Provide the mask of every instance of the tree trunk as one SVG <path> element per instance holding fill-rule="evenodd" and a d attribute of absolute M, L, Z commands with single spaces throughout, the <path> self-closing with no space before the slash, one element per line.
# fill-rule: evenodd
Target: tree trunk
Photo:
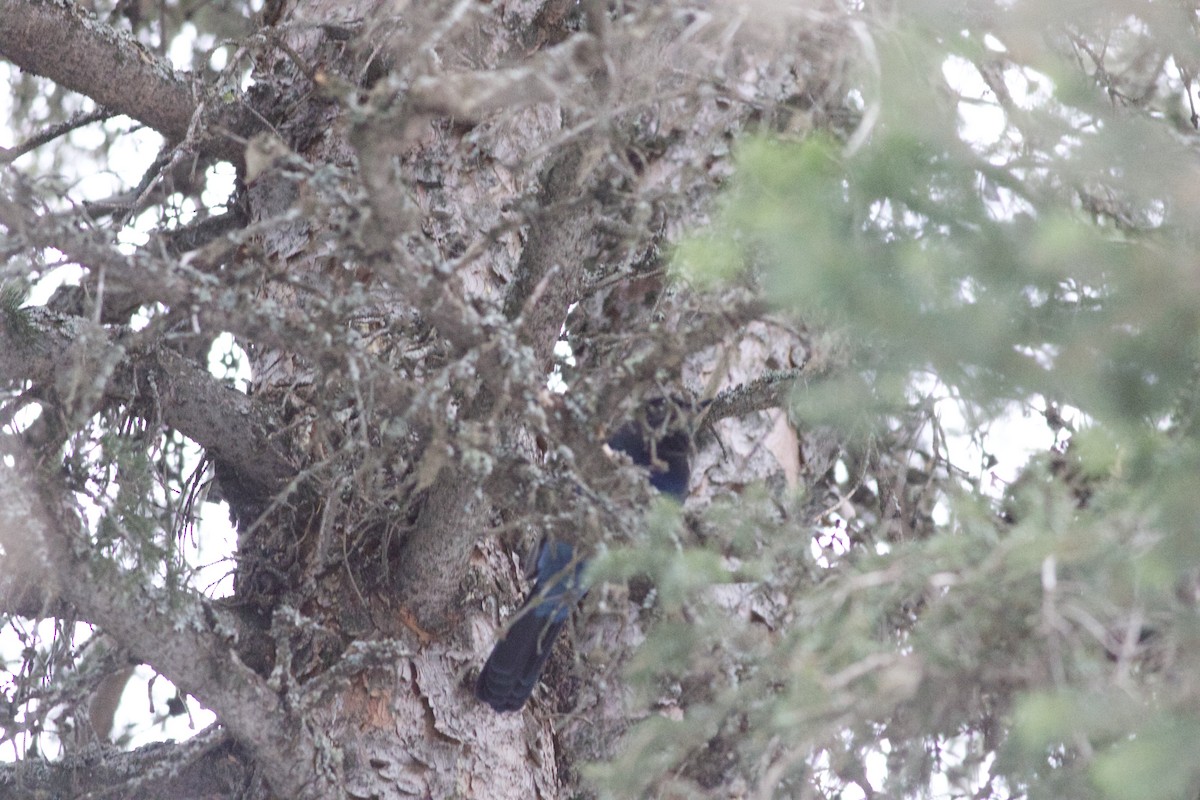
<path fill-rule="evenodd" d="M 648 493 L 635 472 L 617 469 L 602 448 L 607 431 L 655 396 L 707 399 L 777 368 L 798 374 L 811 357 L 804 331 L 782 329 L 734 291 L 720 305 L 666 281 L 664 254 L 680 235 L 703 224 L 729 166 L 731 137 L 752 126 L 801 132 L 826 124 L 840 101 L 848 18 L 831 2 L 758 21 L 750 7 L 540 2 L 406 4 L 320 0 L 268 3 L 257 36 L 241 44 L 230 72 L 252 66 L 253 86 L 234 100 L 209 86 L 180 99 L 184 76 L 156 77 L 157 59 L 117 36 L 105 50 L 70 12 L 25 0 L 0 0 L 0 54 L 154 127 L 169 138 L 162 169 L 200 156 L 238 161 L 233 231 L 181 247 L 164 231 L 132 255 L 115 247 L 117 224 L 83 236 L 67 214 L 41 213 L 6 190 L 0 223 L 27 248 L 55 247 L 86 268 L 91 306 L 27 312 L 30 334 L 5 333 L 16 358 L 3 364 L 5 378 L 31 381 L 59 430 L 27 433 L 39 534 L 33 548 L 4 548 L 34 573 L 62 576 L 39 593 L 6 592 L 10 611 L 67 606 L 216 712 L 221 728 L 191 742 L 91 761 L 95 785 L 124 786 L 129 796 L 232 796 L 357 797 L 560 797 L 577 792 L 583 764 L 612 755 L 631 721 L 652 713 L 621 689 L 620 671 L 642 638 L 646 608 L 624 587 L 595 587 L 532 701 L 519 713 L 497 714 L 472 696 L 473 677 L 523 595 L 525 557 L 543 534 L 565 537 L 585 549 L 637 540 Z M 91 535 L 50 462 L 64 442 L 112 408 L 185 434 L 205 448 L 239 533 L 233 597 L 215 601 L 133 575 L 104 586 L 121 559 L 84 551 Z M 694 462 L 691 505 L 759 476 L 795 485 L 827 464 L 778 415 L 726 420 Z M 86 68 L 45 59 L 54 37 L 28 49 L 33 24 L 71 31 L 109 59 L 125 47 L 144 65 L 129 76 L 145 95 L 102 94 Z M 249 354 L 254 383 L 249 397 L 222 386 L 174 343 L 230 331 Z M 174 778 L 155 787 L 128 779 L 134 760 L 173 764 Z M 546 390 L 564 329 L 576 361 L 561 367 L 570 389 L 558 398 Z M 727 416 L 779 405 L 779 387 L 773 384 L 724 409 Z M 66 773 L 24 771 L 25 786 L 63 787 Z M 136 334 L 124 327 L 133 308 L 153 305 L 151 326 Z"/>

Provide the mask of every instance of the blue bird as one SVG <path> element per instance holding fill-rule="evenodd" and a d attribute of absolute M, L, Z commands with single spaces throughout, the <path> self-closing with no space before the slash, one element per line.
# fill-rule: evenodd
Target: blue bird
<path fill-rule="evenodd" d="M 666 431 L 652 429 L 648 432 L 653 438 L 648 438 L 642 425 L 637 422 L 628 422 L 619 428 L 609 439 L 607 443 L 610 448 L 628 455 L 636 465 L 650 469 L 649 482 L 655 489 L 683 503 L 686 499 L 689 487 L 691 438 L 687 431 L 675 429 Z M 650 424 L 660 429 L 664 421 L 664 412 L 653 405 L 647 416 Z"/>
<path fill-rule="evenodd" d="M 545 538 L 538 549 L 534 588 L 501 640 L 497 643 L 481 671 L 476 684 L 476 696 L 499 713 L 521 709 L 533 690 L 559 632 L 566 622 L 573 607 L 583 595 L 582 576 L 586 562 L 576 556 L 574 547 L 566 542 Z M 686 431 L 672 430 L 661 436 L 652 429 L 648 440 L 643 424 L 628 421 L 607 440 L 610 448 L 627 454 L 638 465 L 650 469 L 650 483 L 658 490 L 682 502 L 686 499 L 690 474 L 690 437 Z M 666 418 L 662 404 L 650 407 L 648 423 L 661 427 Z"/>
<path fill-rule="evenodd" d="M 534 588 L 503 637 L 496 645 L 480 673 L 476 686 L 476 696 L 499 712 L 513 711 L 521 708 L 533 691 L 559 632 L 567 620 L 572 607 L 583 595 L 581 579 L 585 563 L 575 557 L 574 548 L 565 542 L 545 538 L 539 547 Z"/>

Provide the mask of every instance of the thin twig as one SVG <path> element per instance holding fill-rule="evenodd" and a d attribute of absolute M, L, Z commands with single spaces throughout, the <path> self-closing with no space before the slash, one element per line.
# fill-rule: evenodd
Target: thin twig
<path fill-rule="evenodd" d="M 104 107 L 99 107 L 91 111 L 78 113 L 67 120 L 51 127 L 12 148 L 0 148 L 0 163 L 9 164 L 18 158 L 35 149 L 78 128 L 115 117 L 117 113 Z"/>

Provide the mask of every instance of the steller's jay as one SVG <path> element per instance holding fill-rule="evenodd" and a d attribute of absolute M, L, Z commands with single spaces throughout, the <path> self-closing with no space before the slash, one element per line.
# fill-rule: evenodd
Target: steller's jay
<path fill-rule="evenodd" d="M 501 640 L 497 643 L 481 671 L 476 686 L 476 696 L 499 713 L 521 709 L 531 694 L 559 632 L 567 620 L 572 608 L 584 594 L 581 578 L 585 565 L 570 543 L 546 538 L 539 547 L 533 590 Z M 683 430 L 663 430 L 669 421 L 664 401 L 657 401 L 647 409 L 647 427 L 638 422 L 627 422 L 608 439 L 608 447 L 627 454 L 638 465 L 650 469 L 650 483 L 658 490 L 682 502 L 686 499 L 689 479 L 690 436 Z"/>
<path fill-rule="evenodd" d="M 515 711 L 521 708 L 532 692 L 559 632 L 567 620 L 574 604 L 582 597 L 581 578 L 584 567 L 583 561 L 575 558 L 574 549 L 569 543 L 547 538 L 542 541 L 538 553 L 534 588 L 503 637 L 496 645 L 480 673 L 476 686 L 476 696 L 499 712 Z"/>

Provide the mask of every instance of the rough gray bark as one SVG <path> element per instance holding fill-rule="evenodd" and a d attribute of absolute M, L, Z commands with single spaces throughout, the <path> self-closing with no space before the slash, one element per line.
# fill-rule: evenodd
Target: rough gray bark
<path fill-rule="evenodd" d="M 618 688 L 617 671 L 641 638 L 642 609 L 617 588 L 602 590 L 614 610 L 588 615 L 575 674 L 564 662 L 525 712 L 500 717 L 471 697 L 470 680 L 521 593 L 516 554 L 546 531 L 572 536 L 586 548 L 636 532 L 647 490 L 603 455 L 604 429 L 653 395 L 705 395 L 760 378 L 770 363 L 794 379 L 810 357 L 802 330 L 761 332 L 762 309 L 733 295 L 726 306 L 665 289 L 663 252 L 677 236 L 702 223 L 729 168 L 729 142 L 750 125 L 807 128 L 840 102 L 847 15 L 832 3 L 781 12 L 769 32 L 751 23 L 745 10 L 668 4 L 444 3 L 418 7 L 311 0 L 269 6 L 262 37 L 246 47 L 257 85 L 220 109 L 154 58 L 80 14 L 25 0 L 0 0 L 0 55 L 155 127 L 181 152 L 231 157 L 230 131 L 240 136 L 238 205 L 247 225 L 181 257 L 157 237 L 131 255 L 115 246 L 114 230 L 73 211 L 41 207 L 28 184 L 5 184 L 0 221 L 8 239 L 31 254 L 51 245 L 88 269 L 96 305 L 87 320 L 25 310 L 28 328 L 10 328 L 0 372 L 11 388 L 26 382 L 64 428 L 56 447 L 111 408 L 181 432 L 206 448 L 240 529 L 236 596 L 228 609 L 186 590 L 158 590 L 95 553 L 50 469 L 31 470 L 32 487 L 8 486 L 44 503 L 27 514 L 45 522 L 22 566 L 45 580 L 39 593 L 14 584 L 8 610 L 69 608 L 217 712 L 223 732 L 186 744 L 96 755 L 86 766 L 100 786 L 115 786 L 139 764 L 158 763 L 171 780 L 130 787 L 130 796 L 267 795 L 297 797 L 557 797 L 577 791 L 580 764 L 612 754 L 637 710 Z M 169 346 L 180 325 L 208 333 L 232 331 L 251 354 L 255 386 L 250 397 L 226 388 Z M 766 418 L 744 429 L 732 450 L 738 476 L 799 473 L 796 433 Z M 105 290 L 166 307 L 141 334 L 101 325 Z M 0 785 L 51 792 L 79 773 L 74 763 L 0 769 Z M 547 401 L 544 387 L 564 323 L 580 355 L 567 400 Z M 714 418 L 778 405 L 781 381 L 766 380 L 717 403 Z M 35 53 L 15 34 L 37 25 L 62 30 Z M 57 451 L 27 436 L 13 446 L 52 466 Z M 134 91 L 111 96 L 102 72 L 111 60 Z M 723 480 L 709 455 L 697 503 Z M 46 54 L 60 41 L 74 44 L 83 65 Z M 779 440 L 766 450 L 749 431 L 769 429 Z"/>
<path fill-rule="evenodd" d="M 86 94 L 99 104 L 128 115 L 175 139 L 185 136 L 196 101 L 187 77 L 177 73 L 151 54 L 131 36 L 105 25 L 74 3 L 43 3 L 24 0 L 5 0 L 0 5 L 0 51 L 8 60 L 33 73 L 50 77 L 63 86 Z"/>

